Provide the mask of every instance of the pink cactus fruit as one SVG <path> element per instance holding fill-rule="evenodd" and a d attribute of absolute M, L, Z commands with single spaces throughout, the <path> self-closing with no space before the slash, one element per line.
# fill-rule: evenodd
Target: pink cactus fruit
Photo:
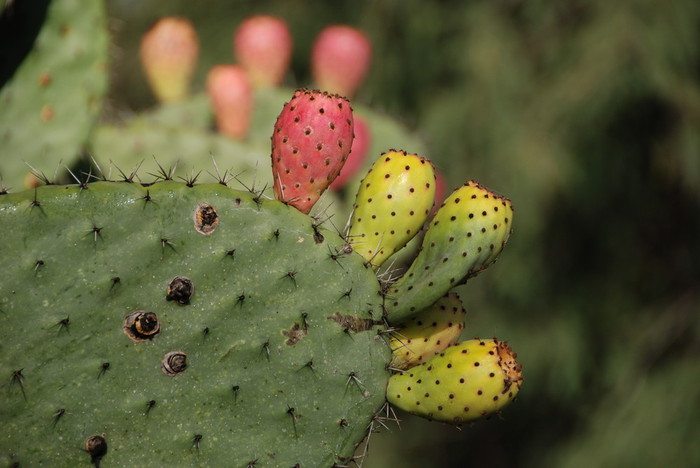
<path fill-rule="evenodd" d="M 444 201 L 446 197 L 447 193 L 447 184 L 446 180 L 444 176 L 436 166 L 435 169 L 436 183 L 435 196 L 435 203 L 432 210 L 431 214 L 431 218 L 433 217 Z"/>
<path fill-rule="evenodd" d="M 336 191 L 341 190 L 362 168 L 369 152 L 372 138 L 370 129 L 365 119 L 359 116 L 354 116 L 354 136 L 351 151 L 338 177 L 331 183 L 330 188 Z"/>
<path fill-rule="evenodd" d="M 319 34 L 313 46 L 311 62 L 314 80 L 319 88 L 331 92 L 350 97 L 354 95 L 367 76 L 372 56 L 372 48 L 369 38 L 362 32 L 354 28 L 343 25 L 334 25 L 326 28 Z"/>
<path fill-rule="evenodd" d="M 239 26 L 234 34 L 233 46 L 235 55 L 238 61 L 249 74 L 252 84 L 256 87 L 273 87 L 281 84 L 288 69 L 291 57 L 293 44 L 292 36 L 286 23 L 280 18 L 265 15 L 251 16 Z"/>
<path fill-rule="evenodd" d="M 326 189 L 339 173 L 352 148 L 353 134 L 353 114 L 349 101 L 343 97 L 316 90 L 299 89 L 283 108 L 276 121 L 272 137 L 272 166 L 275 197 L 307 214 Z"/>
<path fill-rule="evenodd" d="M 140 48 L 140 59 L 148 82 L 157 99 L 161 102 L 169 102 L 181 100 L 188 96 L 193 74 L 196 67 L 199 51 L 199 44 L 195 29 L 187 19 L 174 17 L 166 17 L 161 19 L 152 26 L 142 38 Z"/>
<path fill-rule="evenodd" d="M 249 130 L 253 105 L 253 89 L 247 74 L 241 66 L 235 65 L 217 65 L 210 70 L 207 77 L 206 88 L 215 114 L 217 129 L 222 133 L 237 139 L 245 138 Z"/>

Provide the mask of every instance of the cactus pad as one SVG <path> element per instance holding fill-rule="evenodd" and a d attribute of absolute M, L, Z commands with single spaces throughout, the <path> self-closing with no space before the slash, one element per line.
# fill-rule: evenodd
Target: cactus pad
<path fill-rule="evenodd" d="M 4 278 L 0 286 L 0 374 L 4 385 L 0 407 L 4 435 L 0 439 L 0 465 L 88 466 L 91 461 L 107 466 L 328 466 L 345 463 L 364 436 L 373 415 L 384 403 L 390 350 L 377 333 L 382 312 L 378 281 L 358 255 L 345 253 L 343 240 L 335 233 L 313 225 L 312 219 L 279 202 L 216 184 L 191 187 L 170 181 L 144 186 L 134 183 L 100 182 L 81 187 L 48 186 L 0 197 L 0 255 Z"/>

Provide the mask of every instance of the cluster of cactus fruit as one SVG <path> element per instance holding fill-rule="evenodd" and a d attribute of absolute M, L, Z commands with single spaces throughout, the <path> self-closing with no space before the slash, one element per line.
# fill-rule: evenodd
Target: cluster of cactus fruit
<path fill-rule="evenodd" d="M 344 175 L 341 171 L 358 147 L 354 138 L 365 130 L 346 97 L 326 91 L 298 89 L 284 106 L 271 127 L 271 194 L 250 184 L 231 189 L 235 178 L 217 172 L 216 183 L 205 184 L 190 176 L 177 183 L 171 171 L 161 171 L 153 182 L 141 183 L 142 172 L 123 173 L 117 182 L 97 166 L 93 175 L 72 185 L 46 184 L 0 196 L 0 257 L 4 278 L 0 285 L 0 374 L 5 380 L 0 406 L 4 430 L 0 440 L 0 462 L 9 466 L 200 466 L 349 466 L 356 448 L 392 413 L 391 406 L 437 421 L 460 425 L 495 413 L 516 396 L 523 379 L 508 344 L 497 339 L 460 341 L 466 312 L 454 288 L 493 264 L 506 243 L 513 223 L 511 202 L 470 180 L 434 209 L 438 180 L 431 161 L 410 152 L 386 148 L 360 181 L 346 230 L 337 230 L 324 214 L 309 215 L 323 193 Z M 409 268 L 396 280 L 387 264 L 415 237 L 423 241 Z M 255 42 L 248 31 L 252 26 L 279 27 L 266 16 L 241 27 L 236 44 Z M 285 74 L 268 70 L 253 81 L 272 87 Z M 170 82 L 163 96 L 183 96 L 183 86 Z M 334 48 L 320 38 L 314 54 L 323 55 Z M 349 86 L 343 79 L 363 76 L 344 72 L 333 86 Z M 166 61 L 160 64 L 175 76 L 178 67 Z M 351 28 L 337 27 L 343 35 L 358 36 Z M 245 47 L 237 56 L 246 65 Z"/>

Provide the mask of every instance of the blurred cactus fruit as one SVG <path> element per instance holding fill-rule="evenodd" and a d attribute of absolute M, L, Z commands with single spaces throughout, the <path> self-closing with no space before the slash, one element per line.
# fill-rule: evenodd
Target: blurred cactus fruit
<path fill-rule="evenodd" d="M 301 89 L 296 91 L 290 101 L 285 104 L 276 121 L 272 137 L 272 149 L 271 153 L 275 195 L 276 199 L 293 206 L 307 215 L 313 206 L 339 173 L 351 149 L 353 138 L 353 114 L 349 101 L 343 97 L 316 90 Z"/>
<path fill-rule="evenodd" d="M 245 138 L 249 130 L 253 105 L 253 89 L 247 74 L 241 66 L 235 65 L 217 65 L 210 70 L 207 77 L 206 87 L 215 115 L 217 128 L 221 133 L 239 140 Z"/>
<path fill-rule="evenodd" d="M 391 320 L 400 321 L 427 307 L 452 288 L 475 276 L 494 262 L 505 246 L 511 232 L 513 210 L 510 200 L 494 193 L 472 180 L 455 191 L 447 198 L 430 223 L 418 255 L 406 273 L 390 288 L 387 309 Z"/>
<path fill-rule="evenodd" d="M 292 36 L 286 23 L 278 17 L 259 15 L 246 19 L 237 29 L 234 34 L 233 46 L 235 55 L 238 61 L 248 73 L 254 86 L 259 87 L 273 87 L 281 84 L 288 69 L 291 58 L 293 43 Z"/>
<path fill-rule="evenodd" d="M 435 177 L 432 165 L 427 159 L 402 151 L 392 150 L 381 155 L 371 168 L 361 183 L 355 199 L 348 235 L 354 250 L 364 257 L 376 269 L 393 254 L 400 249 L 417 234 L 423 225 L 433 205 L 435 190 Z"/>
<path fill-rule="evenodd" d="M 193 73 L 196 67 L 199 51 L 199 45 L 196 31 L 190 22 L 184 18 L 170 17 L 165 17 L 156 22 L 142 38 L 140 49 L 141 62 L 149 84 L 157 99 L 162 102 L 169 102 L 182 100 L 188 96 Z"/>
<path fill-rule="evenodd" d="M 330 186 L 331 189 L 338 191 L 345 187 L 350 180 L 355 176 L 362 167 L 367 157 L 371 144 L 372 138 L 370 129 L 365 119 L 360 116 L 354 116 L 354 136 L 351 151 L 340 173 Z"/>
<path fill-rule="evenodd" d="M 440 207 L 444 201 L 446 197 L 447 193 L 447 183 L 443 174 L 438 168 L 434 168 L 435 172 L 436 179 L 435 198 L 435 203 L 433 207 L 432 214 L 434 215 Z"/>
<path fill-rule="evenodd" d="M 387 398 L 390 403 L 410 413 L 434 420 L 457 424 L 483 418 L 500 411 L 503 407 L 515 398 L 523 382 L 521 367 L 516 361 L 516 356 L 506 343 L 495 338 L 486 340 L 477 339 L 466 341 L 450 347 L 422 364 L 390 378 L 387 390 Z"/>
<path fill-rule="evenodd" d="M 426 361 L 434 355 L 441 352 L 457 342 L 464 327 L 464 319 L 466 315 L 466 311 L 458 294 L 454 292 L 450 292 L 441 298 L 433 305 L 408 320 L 405 325 L 399 325 L 389 341 L 392 349 L 392 358 L 391 367 L 398 369 L 408 369 Z"/>
<path fill-rule="evenodd" d="M 311 61 L 313 77 L 317 85 L 322 89 L 349 97 L 353 96 L 364 81 L 368 73 L 372 57 L 372 47 L 369 38 L 362 32 L 354 28 L 343 25 L 334 25 L 326 28 L 318 35 L 313 45 Z"/>

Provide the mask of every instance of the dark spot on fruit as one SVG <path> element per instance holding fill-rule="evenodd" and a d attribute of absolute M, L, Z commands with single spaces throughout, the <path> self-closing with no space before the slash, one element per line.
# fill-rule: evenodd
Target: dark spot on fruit
<path fill-rule="evenodd" d="M 160 324 L 157 316 L 155 313 L 138 310 L 131 313 L 125 317 L 123 325 L 123 331 L 133 342 L 142 342 L 152 340 L 160 331 Z"/>
<path fill-rule="evenodd" d="M 174 301 L 182 305 L 188 305 L 194 292 L 194 285 L 191 279 L 185 276 L 175 276 L 169 283 L 166 289 L 166 299 L 169 301 Z"/>
<path fill-rule="evenodd" d="M 165 355 L 162 361 L 161 369 L 165 375 L 173 377 L 177 376 L 184 372 L 187 366 L 187 357 L 186 353 L 179 351 L 171 351 Z"/>

